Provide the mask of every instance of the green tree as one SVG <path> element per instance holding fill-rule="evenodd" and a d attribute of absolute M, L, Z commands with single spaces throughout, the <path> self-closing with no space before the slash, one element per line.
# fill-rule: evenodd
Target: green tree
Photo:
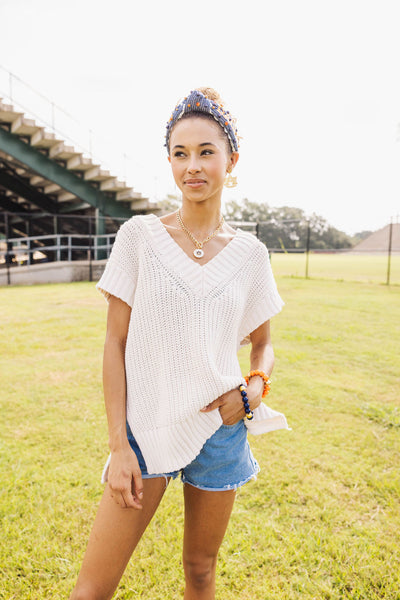
<path fill-rule="evenodd" d="M 257 223 L 258 237 L 271 249 L 278 249 L 296 251 L 303 251 L 307 245 L 308 230 L 310 226 L 310 249 L 332 249 L 347 248 L 353 246 L 351 237 L 329 225 L 324 218 L 314 213 L 308 217 L 303 210 L 299 208 L 286 206 L 280 207 L 271 207 L 266 203 L 253 202 L 245 198 L 242 202 L 234 201 L 227 202 L 225 211 L 227 220 Z"/>

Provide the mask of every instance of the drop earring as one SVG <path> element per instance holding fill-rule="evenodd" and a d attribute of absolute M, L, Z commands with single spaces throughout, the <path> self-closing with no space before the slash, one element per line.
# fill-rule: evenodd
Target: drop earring
<path fill-rule="evenodd" d="M 237 186 L 237 177 L 233 176 L 231 172 L 231 170 L 229 170 L 226 175 L 224 183 L 224 186 L 228 188 L 233 188 Z"/>

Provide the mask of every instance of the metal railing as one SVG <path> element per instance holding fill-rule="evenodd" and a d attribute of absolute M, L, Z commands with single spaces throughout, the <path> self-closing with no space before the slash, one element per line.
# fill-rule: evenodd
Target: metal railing
<path fill-rule="evenodd" d="M 4 244 L 7 248 L 0 252 L 0 265 L 5 264 L 13 264 L 17 265 L 28 264 L 27 265 L 50 260 L 46 254 L 51 253 L 56 261 L 70 261 L 77 260 L 77 254 L 86 254 L 86 260 L 92 259 L 97 260 L 102 254 L 106 253 L 106 258 L 109 256 L 116 234 L 110 234 L 94 235 L 66 234 L 49 234 L 49 235 L 9 238 Z"/>
<path fill-rule="evenodd" d="M 105 233 L 100 235 L 68 234 L 63 233 L 7 238 L 0 242 L 0 269 L 7 269 L 7 285 L 11 284 L 10 268 L 15 267 L 27 266 L 53 262 L 71 262 L 79 260 L 87 261 L 89 266 L 90 280 L 92 280 L 92 261 L 107 259 L 110 254 L 117 232 L 112 233 Z"/>

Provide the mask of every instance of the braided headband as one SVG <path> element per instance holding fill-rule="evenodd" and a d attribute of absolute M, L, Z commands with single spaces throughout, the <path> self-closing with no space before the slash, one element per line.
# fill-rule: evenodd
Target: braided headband
<path fill-rule="evenodd" d="M 190 113 L 202 113 L 209 114 L 215 119 L 225 132 L 229 140 L 232 151 L 238 151 L 238 146 L 237 131 L 234 120 L 228 111 L 225 111 L 223 107 L 212 100 L 208 99 L 205 95 L 198 91 L 194 90 L 176 106 L 167 125 L 165 146 L 169 149 L 169 144 L 171 131 L 176 122 L 185 114 Z"/>

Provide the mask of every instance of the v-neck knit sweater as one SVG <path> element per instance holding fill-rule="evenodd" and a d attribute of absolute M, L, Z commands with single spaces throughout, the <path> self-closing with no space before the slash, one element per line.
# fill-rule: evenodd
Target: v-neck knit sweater
<path fill-rule="evenodd" d="M 113 295 L 123 300 L 132 308 L 125 352 L 127 420 L 143 454 L 149 474 L 170 472 L 184 467 L 196 457 L 204 444 L 222 424 L 219 409 L 204 414 L 201 409 L 226 392 L 238 387 L 243 381 L 237 355 L 240 345 L 248 342 L 250 333 L 281 310 L 283 303 L 276 288 L 266 247 L 251 234 L 238 229 L 232 240 L 206 264 L 200 265 L 190 258 L 173 239 L 156 215 L 134 216 L 122 225 L 118 233 L 104 272 L 97 286 L 107 299 Z M 246 423 L 249 430 L 258 433 L 288 427 L 284 416 L 261 404 L 254 412 L 254 420 Z M 106 467 L 102 480 L 107 478 Z"/>

